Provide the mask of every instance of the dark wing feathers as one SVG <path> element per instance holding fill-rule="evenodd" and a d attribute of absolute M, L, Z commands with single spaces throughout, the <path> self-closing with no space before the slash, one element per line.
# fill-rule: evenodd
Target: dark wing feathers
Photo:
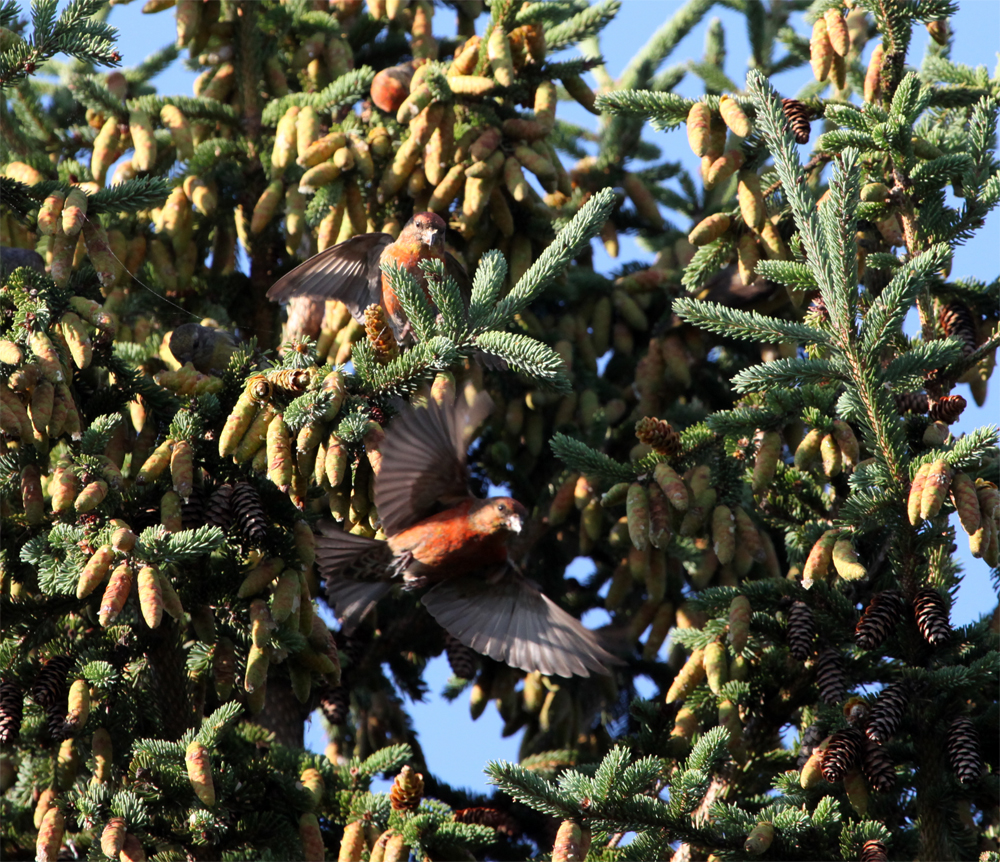
<path fill-rule="evenodd" d="M 432 400 L 427 408 L 407 408 L 391 422 L 381 445 L 382 465 L 375 484 L 375 499 L 385 533 L 391 537 L 433 513 L 438 505 L 453 506 L 470 496 L 467 485 L 466 458 L 468 444 L 475 429 L 492 410 L 492 401 L 485 392 L 479 392 L 470 405 L 461 396 L 454 405 L 439 406 Z"/>
<path fill-rule="evenodd" d="M 329 248 L 309 259 L 281 278 L 268 290 L 267 297 L 272 300 L 282 302 L 296 296 L 310 296 L 323 299 L 343 301 L 356 319 L 363 320 L 364 309 L 371 303 L 381 303 L 381 274 L 378 263 L 384 248 L 393 242 L 391 235 L 377 232 L 357 236 Z"/>
<path fill-rule="evenodd" d="M 599 645 L 594 634 L 518 575 L 510 573 L 500 584 L 491 584 L 481 576 L 466 576 L 441 582 L 423 596 L 423 602 L 436 621 L 465 645 L 496 660 L 526 671 L 566 677 L 577 675 L 587 677 L 593 672 L 607 674 L 609 666 L 621 663 Z"/>
<path fill-rule="evenodd" d="M 334 609 L 346 633 L 350 632 L 381 598 L 389 591 L 388 572 L 392 556 L 386 543 L 348 533 L 330 522 L 321 522 L 316 540 L 316 561 L 319 572 L 325 579 L 327 601 Z"/>

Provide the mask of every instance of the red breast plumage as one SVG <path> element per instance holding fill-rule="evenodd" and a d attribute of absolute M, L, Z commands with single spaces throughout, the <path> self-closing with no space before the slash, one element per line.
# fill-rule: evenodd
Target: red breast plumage
<path fill-rule="evenodd" d="M 407 408 L 389 424 L 380 449 L 383 461 L 375 485 L 375 502 L 388 541 L 378 541 L 347 533 L 332 523 L 321 524 L 317 544 L 317 565 L 326 582 L 326 595 L 347 630 L 354 627 L 399 578 L 407 588 L 430 587 L 420 599 L 437 622 L 462 643 L 497 660 L 525 670 L 564 676 L 604 673 L 618 660 L 599 645 L 593 633 L 547 598 L 536 585 L 524 578 L 508 559 L 508 542 L 528 520 L 524 507 L 510 497 L 476 498 L 468 491 L 465 461 L 470 432 L 487 416 L 493 403 L 481 392 L 469 403 L 460 397 L 457 404 Z"/>

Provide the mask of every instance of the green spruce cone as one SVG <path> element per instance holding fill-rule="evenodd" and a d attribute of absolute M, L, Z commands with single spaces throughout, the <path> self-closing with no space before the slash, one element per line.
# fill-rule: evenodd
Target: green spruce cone
<path fill-rule="evenodd" d="M 947 748 L 950 765 L 961 784 L 970 784 L 977 780 L 983 773 L 985 766 L 981 753 L 979 736 L 971 719 L 965 716 L 959 716 L 952 720 L 947 733 Z"/>
<path fill-rule="evenodd" d="M 877 792 L 886 793 L 892 789 L 895 783 L 895 772 L 893 763 L 886 750 L 870 739 L 866 739 L 862 764 L 862 768 L 870 787 Z"/>
<path fill-rule="evenodd" d="M 931 587 L 918 592 L 914 599 L 914 613 L 918 629 L 925 640 L 933 646 L 940 646 L 946 644 L 951 636 L 951 629 L 947 605 L 939 592 Z"/>
<path fill-rule="evenodd" d="M 903 606 L 903 596 L 899 590 L 886 590 L 874 595 L 869 605 L 863 613 L 855 628 L 855 640 L 859 647 L 866 650 L 873 650 L 884 642 L 900 618 Z"/>
<path fill-rule="evenodd" d="M 886 744 L 894 734 L 900 725 L 907 703 L 906 684 L 900 682 L 890 685 L 883 689 L 871 711 L 865 731 L 868 738 L 879 744 Z"/>
<path fill-rule="evenodd" d="M 823 755 L 822 772 L 825 780 L 832 783 L 842 780 L 850 768 L 860 760 L 864 747 L 864 740 L 860 732 L 856 728 L 850 727 L 833 734 Z"/>
<path fill-rule="evenodd" d="M 813 653 L 813 646 L 816 630 L 813 614 L 808 605 L 801 601 L 794 601 L 788 612 L 787 639 L 790 651 L 793 657 L 800 661 L 804 661 Z"/>

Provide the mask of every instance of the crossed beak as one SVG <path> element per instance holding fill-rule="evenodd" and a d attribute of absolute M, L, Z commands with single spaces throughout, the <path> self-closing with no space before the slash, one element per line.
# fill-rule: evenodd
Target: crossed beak
<path fill-rule="evenodd" d="M 511 513 L 506 520 L 507 527 L 513 532 L 520 533 L 523 526 L 523 522 L 521 516 L 516 513 Z"/>
<path fill-rule="evenodd" d="M 437 227 L 428 227 L 423 233 L 422 237 L 425 245 L 433 247 L 443 243 L 443 238 L 441 232 Z"/>

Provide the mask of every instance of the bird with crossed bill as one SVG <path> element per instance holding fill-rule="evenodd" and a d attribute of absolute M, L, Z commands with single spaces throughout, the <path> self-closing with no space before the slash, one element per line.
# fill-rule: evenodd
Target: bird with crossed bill
<path fill-rule="evenodd" d="M 409 328 L 405 313 L 392 288 L 390 280 L 381 269 L 383 264 L 392 263 L 415 278 L 430 302 L 426 276 L 420 265 L 422 261 L 439 260 L 444 263 L 447 274 L 454 279 L 465 297 L 471 294 L 471 283 L 461 263 L 445 249 L 446 224 L 440 216 L 430 211 L 414 215 L 405 225 L 396 240 L 388 233 L 375 232 L 356 236 L 320 252 L 280 278 L 268 291 L 267 298 L 280 302 L 302 296 L 325 300 L 338 300 L 345 303 L 355 320 L 363 324 L 365 309 L 372 304 L 382 304 L 397 341 L 408 341 Z"/>
<path fill-rule="evenodd" d="M 375 480 L 374 496 L 386 542 L 350 534 L 331 522 L 320 523 L 316 554 L 318 570 L 325 579 L 327 597 L 345 629 L 350 632 L 397 581 L 406 589 L 425 589 L 421 601 L 436 621 L 463 644 L 498 661 L 523 670 L 564 677 L 603 674 L 620 661 L 599 645 L 594 634 L 542 593 L 536 585 L 522 575 L 508 557 L 508 541 L 526 525 L 527 513 L 522 505 L 509 497 L 477 498 L 469 492 L 465 456 L 473 432 L 492 409 L 492 400 L 482 391 L 470 401 L 461 397 L 453 404 L 406 407 L 389 425 L 380 448 L 382 466 Z"/>

